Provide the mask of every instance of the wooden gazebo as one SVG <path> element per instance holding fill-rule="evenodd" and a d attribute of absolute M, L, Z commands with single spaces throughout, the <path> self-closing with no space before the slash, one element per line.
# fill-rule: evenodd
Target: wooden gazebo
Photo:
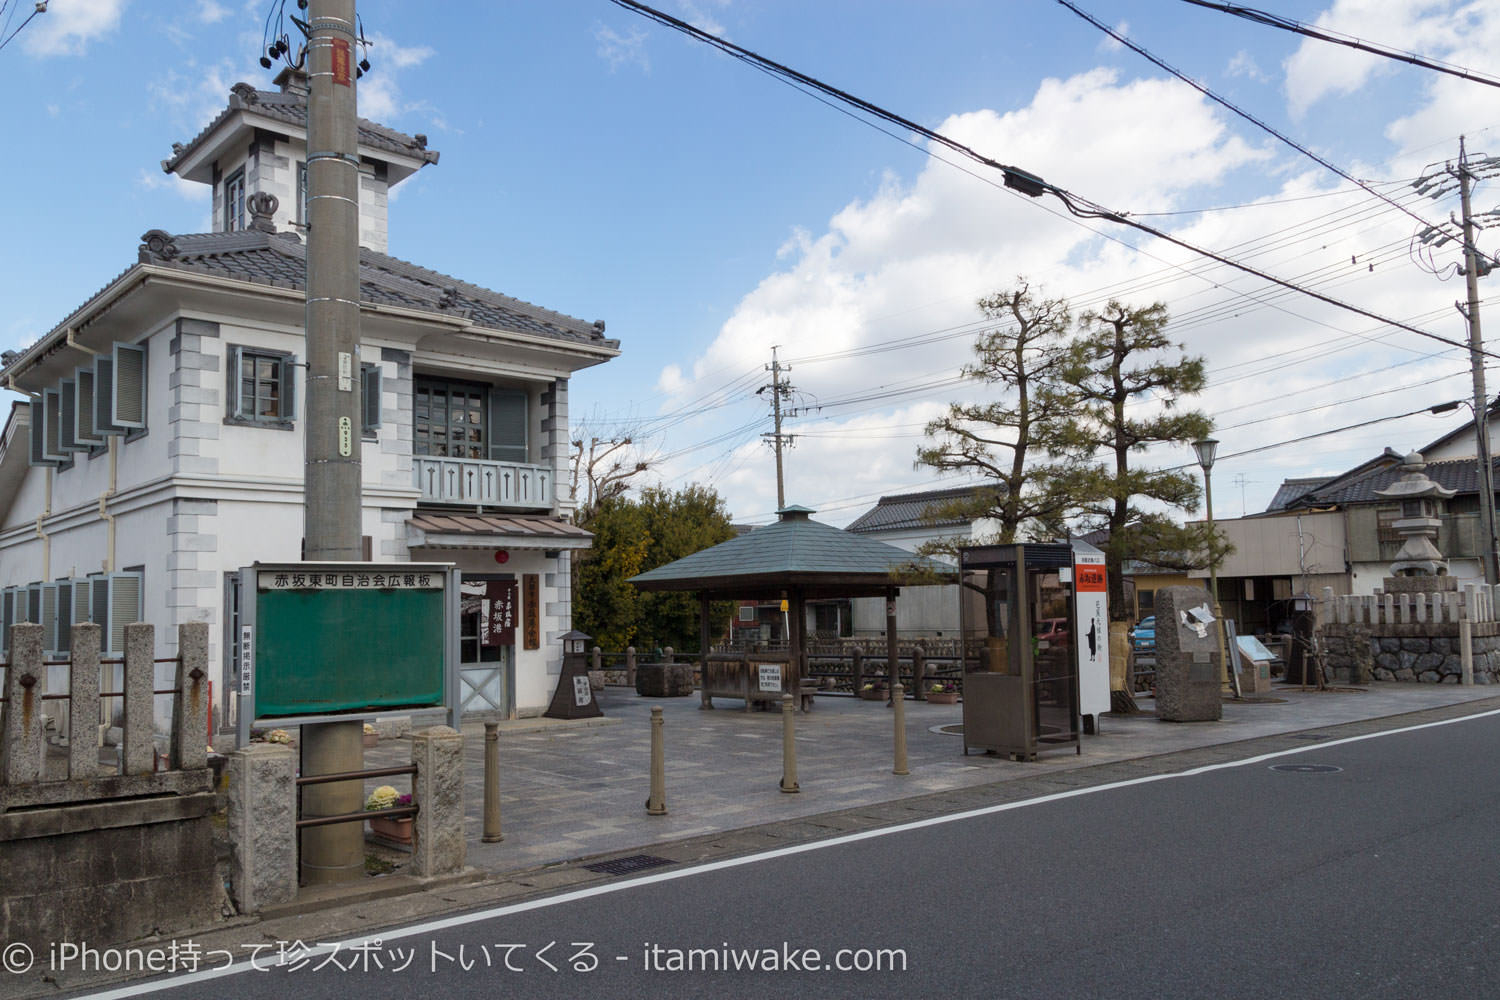
<path fill-rule="evenodd" d="M 806 642 L 806 601 L 832 598 L 885 597 L 888 671 L 893 689 L 897 678 L 897 642 L 895 601 L 902 581 L 920 573 L 923 583 L 930 582 L 933 575 L 952 576 L 953 568 L 938 561 L 917 557 L 908 551 L 810 519 L 810 508 L 790 505 L 777 512 L 779 521 L 633 577 L 628 581 L 645 591 L 690 591 L 698 594 L 700 609 L 700 642 L 706 671 L 711 642 L 709 610 L 712 600 L 787 600 L 790 613 L 788 648 L 792 688 L 804 673 Z M 710 707 L 708 685 L 704 684 L 704 705 Z"/>

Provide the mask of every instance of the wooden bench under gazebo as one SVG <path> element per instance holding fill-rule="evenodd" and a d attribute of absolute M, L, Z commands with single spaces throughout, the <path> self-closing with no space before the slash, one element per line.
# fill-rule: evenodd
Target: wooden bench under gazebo
<path fill-rule="evenodd" d="M 807 644 L 805 604 L 810 600 L 885 597 L 888 674 L 892 688 L 897 680 L 897 642 L 895 602 L 902 581 L 920 576 L 920 583 L 931 583 L 934 574 L 953 575 L 950 566 L 811 519 L 812 509 L 792 505 L 779 511 L 778 521 L 631 578 L 629 582 L 646 591 L 691 591 L 700 599 L 701 707 L 711 710 L 713 697 L 745 699 L 747 711 L 758 703 L 779 702 L 783 694 L 792 694 L 805 709 L 811 693 L 804 689 Z M 711 653 L 710 606 L 714 600 L 753 601 L 787 601 L 789 612 L 788 650 L 784 653 Z"/>

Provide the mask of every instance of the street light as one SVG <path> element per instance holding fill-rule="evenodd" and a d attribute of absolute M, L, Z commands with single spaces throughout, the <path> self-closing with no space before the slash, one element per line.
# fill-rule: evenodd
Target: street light
<path fill-rule="evenodd" d="M 1211 470 L 1215 460 L 1218 440 L 1209 438 L 1193 442 L 1193 447 L 1204 475 L 1206 512 L 1207 516 L 1209 569 L 1212 606 L 1221 664 L 1228 674 L 1236 699 L 1240 696 L 1238 681 L 1236 673 L 1226 657 L 1225 639 L 1217 578 L 1217 561 L 1214 549 L 1214 521 L 1211 488 Z"/>

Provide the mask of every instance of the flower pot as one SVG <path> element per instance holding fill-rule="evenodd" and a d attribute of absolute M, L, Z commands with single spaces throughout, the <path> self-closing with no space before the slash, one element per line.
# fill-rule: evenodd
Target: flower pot
<path fill-rule="evenodd" d="M 366 748 L 372 748 L 378 746 L 378 734 L 374 733 L 364 733 L 362 737 L 363 739 L 363 746 Z"/>
<path fill-rule="evenodd" d="M 881 687 L 871 689 L 861 689 L 859 693 L 860 697 L 864 700 L 879 701 L 884 701 L 889 700 L 889 688 Z"/>
<path fill-rule="evenodd" d="M 371 831 L 377 838 L 394 843 L 408 846 L 412 844 L 412 819 L 408 817 L 373 817 L 368 820 Z"/>
<path fill-rule="evenodd" d="M 946 705 L 957 704 L 960 694 L 956 691 L 946 691 L 944 692 L 928 692 L 925 699 L 932 704 L 942 704 Z"/>

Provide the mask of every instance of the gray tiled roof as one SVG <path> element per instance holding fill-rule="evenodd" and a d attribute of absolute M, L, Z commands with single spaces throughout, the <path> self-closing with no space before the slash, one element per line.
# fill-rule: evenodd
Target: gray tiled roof
<path fill-rule="evenodd" d="M 1346 505 L 1350 504 L 1390 502 L 1376 495 L 1401 477 L 1404 473 L 1397 462 L 1384 467 L 1370 470 L 1359 476 L 1348 479 L 1340 478 L 1330 483 L 1327 488 L 1312 491 L 1304 495 L 1294 504 L 1298 507 Z M 1474 459 L 1468 458 L 1428 462 L 1423 472 L 1429 479 L 1459 495 L 1478 493 L 1478 465 Z"/>
<path fill-rule="evenodd" d="M 866 533 L 898 529 L 959 526 L 967 524 L 969 519 L 958 517 L 932 518 L 928 516 L 929 512 L 947 502 L 976 494 L 990 487 L 966 486 L 945 489 L 880 497 L 876 505 L 849 524 L 846 530 L 856 533 Z"/>
<path fill-rule="evenodd" d="M 170 173 L 203 142 L 219 125 L 236 112 L 248 111 L 264 115 L 304 132 L 308 123 L 307 97 L 294 91 L 264 91 L 244 83 L 237 83 L 231 90 L 228 105 L 187 144 L 173 144 L 173 156 L 161 162 L 163 170 Z M 359 145 L 436 163 L 439 153 L 427 150 L 425 137 L 414 137 L 363 118 L 357 118 L 357 140 Z"/>
<path fill-rule="evenodd" d="M 364 303 L 393 305 L 442 315 L 464 317 L 483 327 L 613 348 L 620 342 L 603 336 L 603 322 L 591 323 L 536 306 L 381 253 L 360 248 L 360 299 Z M 305 288 L 306 247 L 294 233 L 272 233 L 251 230 L 228 233 L 177 235 L 162 234 L 169 245 L 155 254 L 143 244 L 139 259 L 144 263 L 294 289 Z"/>
<path fill-rule="evenodd" d="M 1317 488 L 1329 483 L 1333 477 L 1324 475 L 1316 477 L 1290 478 L 1283 481 L 1267 506 L 1267 511 L 1279 511 L 1312 492 Z"/>
<path fill-rule="evenodd" d="M 791 516 L 631 578 L 631 582 L 649 584 L 744 577 L 825 575 L 831 577 L 850 575 L 878 576 L 917 561 L 938 572 L 953 568 L 935 560 L 918 560 L 908 551 L 800 516 Z"/>

